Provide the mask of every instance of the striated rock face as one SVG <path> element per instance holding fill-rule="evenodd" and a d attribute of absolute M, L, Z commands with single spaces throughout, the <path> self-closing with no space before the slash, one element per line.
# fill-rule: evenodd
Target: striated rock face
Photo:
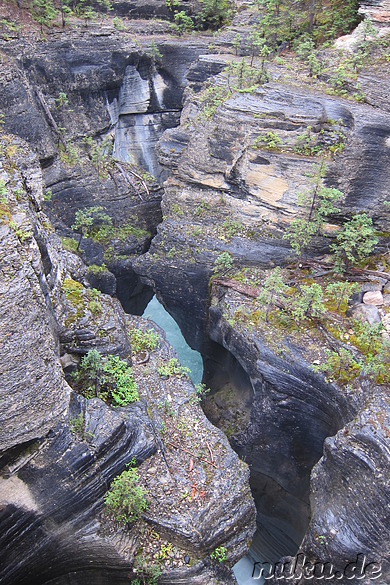
<path fill-rule="evenodd" d="M 63 250 L 46 217 L 41 211 L 42 185 L 37 161 L 25 144 L 2 133 L 1 197 L 2 273 L 0 304 L 1 325 L 4 337 L 0 352 L 2 379 L 1 391 L 0 478 L 0 581 L 6 585 L 40 583 L 123 584 L 135 579 L 142 562 L 148 568 L 154 563 L 162 574 L 160 583 L 235 583 L 231 567 L 247 550 L 255 528 L 255 510 L 248 482 L 249 470 L 231 449 L 224 435 L 207 421 L 197 401 L 192 384 L 184 376 L 158 375 L 158 368 L 169 364 L 176 356 L 159 331 L 155 330 L 156 346 L 143 360 L 133 355 L 133 372 L 140 398 L 135 404 L 115 409 L 96 398 L 87 400 L 71 391 L 61 367 L 75 369 L 80 355 L 95 347 L 101 354 L 114 353 L 132 362 L 129 333 L 135 328 L 150 332 L 154 325 L 142 319 L 126 317 L 117 300 L 83 286 L 86 268 L 78 257 Z M 147 492 L 148 508 L 138 522 L 121 527 L 104 507 L 104 497 L 113 479 L 125 470 L 134 457 L 138 467 L 139 483 Z M 222 567 L 209 556 L 218 547 L 225 547 L 228 562 Z"/>
<path fill-rule="evenodd" d="M 38 220 L 34 218 L 33 206 L 39 207 L 39 195 L 36 185 L 42 178 L 36 157 L 20 141 L 13 144 L 15 151 L 12 162 L 3 157 L 0 164 L 0 176 L 2 199 L 9 203 L 1 203 L 2 218 L 0 228 L 1 322 L 2 340 L 0 346 L 1 378 L 0 389 L 1 402 L 0 413 L 0 450 L 4 451 L 16 445 L 25 443 L 43 435 L 56 425 L 66 410 L 70 390 L 63 377 L 63 373 L 58 360 L 58 334 L 48 295 L 49 291 L 46 278 L 51 269 L 48 265 L 48 258 L 40 247 Z M 21 172 L 11 178 L 6 169 L 9 164 L 20 166 Z M 23 205 L 18 205 L 14 193 L 18 188 L 24 199 Z M 12 214 L 12 223 L 8 220 Z"/>
<path fill-rule="evenodd" d="M 311 468 L 321 458 L 324 438 L 334 435 L 356 411 L 356 406 L 337 387 L 328 384 L 311 370 L 307 355 L 311 344 L 319 342 L 308 339 L 297 340 L 272 330 L 272 340 L 250 328 L 231 324 L 236 308 L 246 306 L 247 299 L 239 293 L 215 284 L 213 288 L 213 302 L 210 311 L 209 331 L 212 339 L 227 349 L 239 362 L 249 377 L 252 388 L 252 395 L 246 399 L 244 407 L 240 404 L 239 389 L 229 408 L 235 418 L 229 424 L 230 441 L 234 448 L 250 465 L 252 487 L 257 506 L 259 533 L 258 539 L 254 541 L 254 551 L 258 546 L 261 558 L 276 561 L 285 549 L 293 551 L 298 547 L 305 532 L 310 515 L 309 504 L 309 481 Z M 206 405 L 206 411 L 210 419 L 221 426 L 221 422 L 213 404 L 214 400 L 211 396 Z M 228 396 L 222 391 L 216 394 L 216 401 L 222 409 L 222 416 L 227 407 Z M 272 543 L 275 532 L 279 533 L 279 542 Z M 264 535 L 269 529 L 271 536 L 268 543 Z M 245 417 L 239 414 L 242 408 L 248 412 Z"/>
<path fill-rule="evenodd" d="M 357 583 L 369 584 L 374 582 L 383 585 L 389 582 L 390 575 L 389 560 L 389 519 L 388 515 L 389 479 L 388 469 L 390 452 L 388 401 L 388 397 L 378 394 L 365 409 L 361 410 L 356 418 L 324 443 L 324 455 L 313 470 L 311 478 L 312 493 L 311 497 L 312 517 L 310 526 L 297 553 L 309 563 L 318 563 L 318 569 L 314 574 L 313 583 L 322 583 L 325 575 L 328 582 Z M 289 573 L 290 559 L 283 559 L 284 568 L 271 583 L 304 583 L 301 570 L 296 571 L 294 579 Z"/>
<path fill-rule="evenodd" d="M 376 569 L 379 583 L 387 583 L 389 578 L 389 521 L 388 514 L 390 449 L 388 387 L 371 385 L 365 381 L 352 393 L 326 381 L 310 368 L 319 349 L 326 347 L 327 339 L 318 331 L 300 331 L 298 337 L 272 326 L 256 326 L 248 320 L 237 320 L 237 314 L 251 307 L 251 301 L 242 293 L 216 280 L 213 285 L 209 328 L 211 337 L 234 355 L 249 376 L 253 395 L 242 397 L 240 387 L 233 393 L 223 388 L 207 400 L 206 409 L 209 418 L 229 432 L 231 445 L 250 464 L 252 491 L 256 502 L 258 530 L 251 549 L 262 558 L 275 563 L 284 551 L 296 552 L 312 563 L 329 563 L 349 582 L 354 577 L 351 566 L 344 572 L 349 564 L 364 556 L 367 563 L 376 563 L 366 570 L 364 583 L 371 583 L 370 572 Z M 289 573 L 295 561 L 285 558 L 274 582 L 291 583 L 305 583 L 299 570 Z M 320 583 L 324 576 L 317 572 L 314 581 Z M 228 418 L 223 415 L 228 406 L 233 417 Z"/>
<path fill-rule="evenodd" d="M 201 56 L 188 75 L 191 82 L 179 127 L 167 131 L 160 140 L 158 150 L 160 162 L 172 167 L 172 176 L 166 181 L 162 206 L 164 217 L 148 253 L 140 257 L 135 264 L 137 272 L 155 284 L 169 310 L 179 322 L 190 345 L 201 349 L 207 336 L 207 288 L 214 261 L 222 253 L 228 252 L 237 265 L 255 265 L 268 266 L 285 264 L 291 256 L 289 246 L 283 235 L 290 221 L 303 211 L 297 204 L 297 194 L 306 191 L 308 183 L 307 173 L 313 173 L 319 158 L 297 153 L 295 147 L 308 129 L 323 142 L 327 168 L 325 184 L 341 189 L 347 196 L 340 212 L 327 227 L 326 237 L 315 242 L 308 254 L 315 255 L 325 251 L 343 218 L 370 209 L 376 209 L 373 218 L 378 230 L 387 230 L 389 211 L 385 204 L 390 183 L 390 150 L 387 143 L 390 132 L 390 115 L 381 109 L 325 95 L 287 83 L 270 82 L 250 93 L 237 93 L 220 105 L 210 119 L 202 114 L 199 92 L 206 79 L 218 85 L 218 72 L 231 60 L 232 56 Z M 268 148 L 257 140 L 270 132 L 277 134 L 281 141 L 279 148 Z M 329 154 L 341 143 L 345 145 L 335 157 Z M 194 312 L 189 308 L 189 301 L 195 308 Z"/>
<path fill-rule="evenodd" d="M 389 0 L 373 0 L 365 1 L 363 0 L 359 2 L 360 7 L 359 11 L 364 14 L 369 16 L 375 23 L 377 25 L 385 25 L 390 26 L 390 4 Z"/>
<path fill-rule="evenodd" d="M 388 401 L 386 396 L 377 395 L 367 408 L 362 410 L 356 418 L 333 437 L 325 440 L 323 457 L 312 473 L 312 519 L 309 530 L 300 549 L 308 555 L 322 558 L 327 554 L 337 568 L 343 568 L 348 561 L 353 560 L 357 550 L 370 562 L 379 564 L 374 575 L 374 566 L 367 570 L 365 582 L 370 583 L 370 570 L 372 579 L 381 573 L 376 582 L 388 583 L 390 576 L 389 526 L 390 522 L 388 504 L 390 489 L 388 469 L 390 448 Z M 334 517 L 338 517 L 338 525 L 334 524 Z M 324 540 L 324 545 L 319 544 L 319 540 Z M 324 539 L 319 539 L 319 535 L 323 535 Z"/>
<path fill-rule="evenodd" d="M 77 210 L 100 205 L 111 218 L 119 235 L 112 234 L 103 241 L 84 238 L 80 248 L 87 263 L 100 265 L 104 262 L 110 271 L 118 277 L 118 293 L 124 287 L 135 295 L 139 292 L 139 280 L 124 259 L 145 252 L 161 218 L 161 190 L 154 177 L 147 177 L 148 189 L 140 175 L 148 171 L 158 178 L 166 174 L 155 158 L 154 146 L 164 130 L 177 125 L 188 66 L 203 49 L 204 43 L 192 41 L 185 43 L 157 38 L 153 51 L 148 40 L 136 45 L 129 33 L 118 34 L 112 27 L 100 30 L 50 34 L 47 42 L 25 39 L 6 43 L 0 40 L 1 59 L 0 108 L 4 113 L 4 126 L 6 130 L 25 139 L 38 154 L 42 166 L 44 183 L 51 194 L 51 200 L 45 203 L 45 210 L 61 236 L 75 237 L 71 229 Z M 129 162 L 137 170 L 136 174 L 129 171 L 119 161 Z M 107 161 L 112 151 L 118 162 Z M 111 291 L 117 287 L 110 283 Z"/>

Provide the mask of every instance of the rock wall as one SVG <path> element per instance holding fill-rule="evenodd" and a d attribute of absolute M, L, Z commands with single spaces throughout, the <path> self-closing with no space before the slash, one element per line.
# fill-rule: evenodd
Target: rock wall
<path fill-rule="evenodd" d="M 140 175 L 148 171 L 161 180 L 162 172 L 154 153 L 154 145 L 164 130 L 178 123 L 188 67 L 203 48 L 204 42 L 191 41 L 184 43 L 157 38 L 152 50 L 148 41 L 136 45 L 130 33 L 118 34 L 112 26 L 100 31 L 53 32 L 45 42 L 28 37 L 8 42 L 1 41 L 1 61 L 0 108 L 4 113 L 4 126 L 7 131 L 27 140 L 37 153 L 41 163 L 45 187 L 51 194 L 51 200 L 47 202 L 45 209 L 60 235 L 79 238 L 71 229 L 77 210 L 102 205 L 116 228 L 127 227 L 127 234 L 104 244 L 85 239 L 80 247 L 84 258 L 89 264 L 100 265 L 104 262 L 110 271 L 115 273 L 126 289 L 138 294 L 139 280 L 128 265 L 123 265 L 123 257 L 138 255 L 146 251 L 161 219 L 161 190 L 154 177 L 147 176 L 148 188 Z M 104 156 L 109 156 L 113 150 L 118 162 L 108 164 Z M 118 161 L 130 162 L 135 174 L 122 167 Z"/>
<path fill-rule="evenodd" d="M 136 578 L 137 555 L 143 555 L 148 566 L 160 558 L 161 583 L 235 583 L 230 567 L 245 553 L 254 530 L 255 512 L 248 481 L 248 469 L 231 449 L 224 435 L 206 420 L 195 398 L 194 389 L 188 379 L 157 375 L 157 369 L 176 357 L 159 331 L 155 332 L 159 345 L 143 360 L 133 359 L 133 370 L 140 397 L 139 401 L 126 407 L 114 409 L 97 398 L 86 399 L 74 393 L 67 384 L 62 365 L 68 373 L 77 366 L 80 357 L 94 347 L 102 354 L 115 354 L 132 362 L 129 334 L 135 327 L 150 331 L 153 325 L 139 318 L 127 318 L 117 301 L 89 288 L 85 279 L 86 268 L 78 257 L 64 250 L 42 210 L 42 181 L 37 160 L 25 143 L 1 132 L 1 177 L 2 289 L 0 299 L 3 339 L 0 355 L 2 378 L 2 423 L 0 450 L 0 512 L 1 582 L 8 585 L 33 583 L 82 584 L 126 583 Z M 104 497 L 113 479 L 122 472 L 133 458 L 138 466 L 140 483 L 146 489 L 149 506 L 142 519 L 126 527 L 120 527 L 104 507 Z M 225 546 L 228 562 L 223 568 L 209 556 L 219 546 Z M 173 552 L 167 556 L 162 546 Z"/>

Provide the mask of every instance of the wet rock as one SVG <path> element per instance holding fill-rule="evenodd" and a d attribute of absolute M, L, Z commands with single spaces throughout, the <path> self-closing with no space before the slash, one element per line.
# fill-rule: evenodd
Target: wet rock
<path fill-rule="evenodd" d="M 373 305 L 363 304 L 359 304 L 350 308 L 347 312 L 347 316 L 360 319 L 366 321 L 372 325 L 378 323 L 380 323 L 381 319 L 378 308 Z"/>

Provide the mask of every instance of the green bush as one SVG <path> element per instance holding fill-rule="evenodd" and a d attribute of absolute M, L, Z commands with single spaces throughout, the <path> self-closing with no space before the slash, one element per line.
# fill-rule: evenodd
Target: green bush
<path fill-rule="evenodd" d="M 319 365 L 311 367 L 316 372 L 320 371 L 324 373 L 329 381 L 334 380 L 341 384 L 346 384 L 350 382 L 360 374 L 361 366 L 355 359 L 352 353 L 348 350 L 344 348 L 339 348 L 338 351 L 334 351 L 326 350 L 326 361 Z"/>
<path fill-rule="evenodd" d="M 86 398 L 98 397 L 114 406 L 125 406 L 139 399 L 136 384 L 134 380 L 132 371 L 127 362 L 114 355 L 101 356 L 97 350 L 94 349 L 89 351 L 87 355 L 82 358 L 79 370 L 72 376 L 76 387 Z"/>
<path fill-rule="evenodd" d="M 190 372 L 189 368 L 181 366 L 179 362 L 176 358 L 171 358 L 167 364 L 162 364 L 157 367 L 157 373 L 161 376 L 170 377 L 174 376 L 180 378 L 187 377 Z"/>
<path fill-rule="evenodd" d="M 347 267 L 352 264 L 353 265 L 365 260 L 372 252 L 378 242 L 378 238 L 376 237 L 371 218 L 364 213 L 354 216 L 350 221 L 346 222 L 336 239 L 336 243 L 330 247 L 334 254 L 335 258 L 335 270 L 341 272 Z"/>
<path fill-rule="evenodd" d="M 233 266 L 233 260 L 231 256 L 228 252 L 223 252 L 223 253 L 219 255 L 216 259 L 214 263 L 214 273 L 226 272 L 232 268 Z"/>
<path fill-rule="evenodd" d="M 185 12 L 183 11 L 182 11 L 175 13 L 174 20 L 176 28 L 180 34 L 184 33 L 185 32 L 191 32 L 194 28 L 194 23 L 191 17 L 187 16 Z"/>
<path fill-rule="evenodd" d="M 298 294 L 291 299 L 290 304 L 290 308 L 293 319 L 298 323 L 307 318 L 318 317 L 326 311 L 323 301 L 323 293 L 320 285 L 316 283 L 309 285 L 303 285 L 301 286 Z"/>
<path fill-rule="evenodd" d="M 137 354 L 143 350 L 153 351 L 155 349 L 160 346 L 160 338 L 158 334 L 152 329 L 145 331 L 135 328 L 129 333 L 131 346 L 133 354 Z"/>
<path fill-rule="evenodd" d="M 227 551 L 226 547 L 222 546 L 219 546 L 221 547 L 217 547 L 210 555 L 210 559 L 218 561 L 220 563 L 226 562 L 227 558 Z"/>
<path fill-rule="evenodd" d="M 115 514 L 116 521 L 120 524 L 124 525 L 130 522 L 136 521 L 148 507 L 147 496 L 147 492 L 143 487 L 139 485 L 139 478 L 137 469 L 133 467 L 124 471 L 112 481 L 110 489 L 105 496 L 104 502 L 108 510 Z"/>
<path fill-rule="evenodd" d="M 264 135 L 257 137 L 254 142 L 253 147 L 256 148 L 261 148 L 269 150 L 279 150 L 282 144 L 282 140 L 280 138 L 275 132 L 269 131 Z"/>
<path fill-rule="evenodd" d="M 202 7 L 199 19 L 201 26 L 215 30 L 219 29 L 230 21 L 233 15 L 234 11 L 233 3 L 229 0 L 200 0 Z"/>

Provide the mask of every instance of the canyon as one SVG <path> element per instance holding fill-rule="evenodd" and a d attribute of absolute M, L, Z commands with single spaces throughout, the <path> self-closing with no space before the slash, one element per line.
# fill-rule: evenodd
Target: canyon
<path fill-rule="evenodd" d="M 302 268 L 318 262 L 313 279 L 329 265 L 329 244 L 348 217 L 368 211 L 376 229 L 380 257 L 359 280 L 360 291 L 354 303 L 390 333 L 388 247 L 390 168 L 389 62 L 363 67 L 346 96 L 327 91 L 326 83 L 301 74 L 287 54 L 268 64 L 270 80 L 257 87 L 229 92 L 226 68 L 246 55 L 252 7 L 241 3 L 231 24 L 213 37 L 205 33 L 173 37 L 160 5 L 141 2 L 113 2 L 115 13 L 149 20 L 129 20 L 121 32 L 108 22 L 48 30 L 43 40 L 37 31 L 0 41 L 1 181 L 1 390 L 0 473 L 1 581 L 6 584 L 125 583 L 147 575 L 135 563 L 141 549 L 149 565 L 159 559 L 162 571 L 158 583 L 236 583 L 231 567 L 242 558 L 290 562 L 297 552 L 341 570 L 360 554 L 381 567 L 380 578 L 333 579 L 329 582 L 388 584 L 390 574 L 389 501 L 389 385 L 361 376 L 351 388 L 312 370 L 330 341 L 317 328 L 286 331 L 257 319 L 255 302 L 268 271 L 278 265 L 286 271 L 294 259 L 284 235 L 293 220 L 304 213 L 296 194 L 305 190 L 319 163 L 316 153 L 298 150 L 303 139 L 321 147 L 325 160 L 324 185 L 342 190 L 346 197 L 301 258 Z M 98 398 L 83 398 L 72 387 L 72 373 L 91 349 L 131 361 L 140 401 L 115 409 Z M 140 316 L 154 292 L 179 325 L 187 343 L 204 357 L 204 383 L 212 389 L 199 406 L 193 384 L 184 376 L 160 376 L 157 369 L 177 356 L 160 329 Z M 104 498 L 111 483 L 133 458 L 150 501 L 143 520 L 129 527 L 118 527 L 105 511 Z M 160 341 L 143 362 L 131 348 L 131 331 L 153 329 Z M 97 231 L 75 227 L 77 211 L 100 207 L 111 218 Z M 386 33 L 389 20 L 388 2 L 361 2 L 361 9 Z M 220 102 L 207 101 L 209 88 L 222 87 L 226 93 Z M 362 300 L 365 292 L 379 293 L 384 303 L 370 306 Z M 217 562 L 211 557 L 222 546 L 228 562 Z M 271 148 L 261 138 L 276 134 L 280 143 Z M 232 261 L 227 270 L 217 270 L 220 255 Z M 336 42 L 352 45 L 355 32 Z M 238 51 L 232 48 L 236 34 L 243 39 Z M 292 582 L 281 574 L 274 582 Z M 360 91 L 365 99 L 350 99 Z"/>

